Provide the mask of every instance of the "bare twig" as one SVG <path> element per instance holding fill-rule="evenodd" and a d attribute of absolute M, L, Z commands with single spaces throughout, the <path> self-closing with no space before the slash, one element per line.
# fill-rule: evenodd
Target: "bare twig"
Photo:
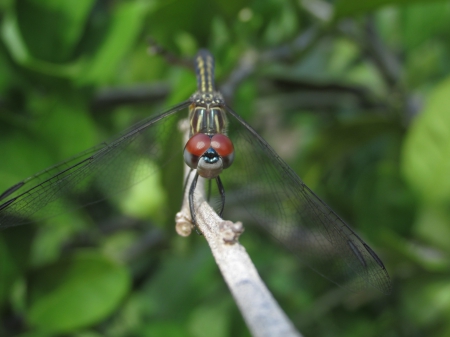
<path fill-rule="evenodd" d="M 240 232 L 239 224 L 233 224 L 227 221 L 222 220 L 206 202 L 203 202 L 198 209 L 197 218 L 198 224 L 204 235 L 211 249 L 215 259 L 228 286 L 253 336 L 257 337 L 262 336 L 273 337 L 277 336 L 281 337 L 302 336 L 295 329 L 293 325 L 279 306 L 261 279 L 244 247 L 237 242 L 229 241 L 231 234 Z"/>

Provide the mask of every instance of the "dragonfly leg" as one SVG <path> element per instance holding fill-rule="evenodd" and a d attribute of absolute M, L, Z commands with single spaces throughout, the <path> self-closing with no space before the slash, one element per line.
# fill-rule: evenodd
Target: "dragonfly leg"
<path fill-rule="evenodd" d="M 222 214 L 224 210 L 225 200 L 225 191 L 223 185 L 219 176 L 216 177 L 216 182 L 221 196 L 222 202 L 221 210 L 220 211 L 219 216 L 222 217 Z"/>
<path fill-rule="evenodd" d="M 194 194 L 199 176 L 197 172 L 196 171 L 195 177 L 194 177 L 190 186 L 189 195 L 188 200 L 189 198 L 189 205 L 191 216 L 192 223 L 194 224 L 196 231 L 200 236 L 201 234 L 201 232 L 198 227 L 196 219 L 194 204 Z"/>
<path fill-rule="evenodd" d="M 186 192 L 187 185 L 190 177 L 194 169 L 191 168 L 185 179 L 183 189 L 183 199 L 184 197 L 184 196 Z"/>

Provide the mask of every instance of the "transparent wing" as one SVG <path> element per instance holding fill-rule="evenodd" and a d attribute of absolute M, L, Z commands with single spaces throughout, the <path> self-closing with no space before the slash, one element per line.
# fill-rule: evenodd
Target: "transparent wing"
<path fill-rule="evenodd" d="M 29 222 L 36 217 L 57 215 L 60 206 L 56 201 L 63 196 L 75 196 L 79 195 L 95 186 L 107 195 L 118 192 L 125 189 L 138 179 L 143 179 L 151 174 L 154 166 L 145 164 L 145 160 L 159 161 L 162 153 L 161 145 L 172 133 L 177 132 L 174 114 L 188 106 L 190 102 L 186 101 L 155 117 L 151 117 L 142 121 L 126 131 L 109 143 L 103 143 L 77 155 L 70 159 L 47 169 L 16 184 L 0 195 L 0 229 Z M 94 195 L 83 200 L 87 203 L 95 202 L 98 195 Z"/>
<path fill-rule="evenodd" d="M 298 176 L 250 126 L 229 107 L 229 136 L 233 141 L 235 148 L 235 159 L 232 167 L 220 174 L 227 193 L 224 219 L 241 220 L 244 214 L 236 214 L 236 208 L 228 215 L 229 203 L 240 205 L 248 212 L 252 220 L 264 228 L 278 241 L 293 253 L 303 262 L 326 278 L 337 284 L 357 291 L 371 286 L 385 293 L 389 293 L 391 289 L 390 279 L 382 262 L 371 248 L 332 210 L 305 185 Z"/>

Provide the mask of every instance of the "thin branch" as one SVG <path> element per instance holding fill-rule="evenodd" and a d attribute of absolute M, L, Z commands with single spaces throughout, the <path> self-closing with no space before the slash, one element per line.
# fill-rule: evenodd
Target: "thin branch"
<path fill-rule="evenodd" d="M 194 65 L 191 59 L 185 59 L 178 56 L 172 53 L 161 45 L 156 42 L 153 38 L 147 38 L 149 44 L 148 53 L 151 55 L 158 55 L 164 58 L 168 64 L 176 65 L 187 68 L 187 69 L 194 70 Z"/>
<path fill-rule="evenodd" d="M 170 91 L 169 86 L 165 83 L 155 83 L 150 85 L 146 84 L 127 87 L 111 88 L 106 88 L 97 93 L 91 104 L 91 108 L 95 111 L 111 109 L 124 105 L 135 104 L 151 103 L 162 100 L 167 97 Z"/>
<path fill-rule="evenodd" d="M 218 266 L 251 332 L 254 337 L 301 337 L 273 297 L 261 279 L 244 247 L 237 240 L 244 230 L 241 222 L 234 223 L 221 219 L 199 193 L 195 196 L 197 224 L 208 243 Z M 177 232 L 180 226 L 186 229 L 190 219 L 188 200 L 188 187 L 185 194 L 182 210 L 177 214 Z M 186 167 L 185 172 L 187 177 L 190 170 Z M 186 130 L 186 123 L 180 127 Z M 199 184 L 197 188 L 203 188 Z M 190 179 L 195 175 L 191 174 Z M 187 133 L 185 130 L 185 139 Z"/>
<path fill-rule="evenodd" d="M 220 90 L 226 101 L 230 100 L 239 84 L 252 75 L 258 70 L 258 64 L 268 64 L 280 61 L 292 60 L 300 57 L 304 55 L 316 45 L 324 35 L 324 31 L 316 27 L 312 27 L 302 33 L 290 43 L 263 51 L 258 51 L 250 49 L 243 53 L 237 64 L 236 68 L 231 73 L 225 82 L 221 85 Z"/>
<path fill-rule="evenodd" d="M 226 101 L 229 101 L 234 94 L 234 92 L 240 83 L 253 74 L 259 58 L 256 51 L 252 50 L 249 50 L 243 54 L 238 62 L 237 66 L 230 74 L 225 82 L 221 85 L 220 90 Z"/>
<path fill-rule="evenodd" d="M 354 41 L 360 47 L 362 52 L 375 66 L 379 71 L 382 78 L 389 88 L 394 89 L 398 86 L 401 75 L 401 65 L 395 54 L 386 47 L 380 37 L 379 37 L 373 22 L 369 16 L 369 18 L 365 25 L 365 30 L 363 35 L 353 20 L 347 19 L 342 22 L 338 27 L 341 32 Z"/>
<path fill-rule="evenodd" d="M 290 78 L 275 77 L 273 78 L 268 78 L 268 83 L 274 87 L 268 87 L 272 91 L 283 93 L 282 95 L 272 95 L 268 97 L 263 96 L 259 101 L 264 101 L 263 105 L 270 99 L 281 100 L 276 104 L 284 109 L 289 108 L 294 108 L 314 110 L 323 110 L 338 109 L 345 105 L 352 104 L 352 106 L 356 106 L 360 109 L 369 110 L 367 109 L 386 110 L 387 104 L 379 99 L 371 92 L 366 87 L 358 85 L 351 85 L 344 83 L 330 81 L 326 82 L 301 80 Z"/>
<path fill-rule="evenodd" d="M 401 77 L 401 65 L 395 54 L 386 47 L 379 36 L 372 18 L 369 16 L 365 26 L 365 33 L 368 52 L 387 84 L 391 87 L 397 87 Z"/>
<path fill-rule="evenodd" d="M 292 41 L 283 45 L 266 50 L 261 52 L 261 61 L 267 63 L 272 63 L 276 61 L 285 61 L 292 60 L 300 58 L 311 50 L 315 46 L 320 42 L 325 35 L 327 31 L 325 27 L 312 26 L 304 31 Z"/>

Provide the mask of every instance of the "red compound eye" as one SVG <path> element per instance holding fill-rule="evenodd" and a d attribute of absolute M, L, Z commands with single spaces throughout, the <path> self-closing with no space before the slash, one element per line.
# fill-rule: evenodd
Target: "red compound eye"
<path fill-rule="evenodd" d="M 234 153 L 234 148 L 232 143 L 230 139 L 226 136 L 222 134 L 216 134 L 212 137 L 211 142 L 211 147 L 222 157 L 226 157 Z"/>
<path fill-rule="evenodd" d="M 195 156 L 200 156 L 209 148 L 211 144 L 211 140 L 210 137 L 205 134 L 201 133 L 198 133 L 191 137 L 187 143 L 185 147 L 185 150 L 189 152 L 191 154 Z"/>

